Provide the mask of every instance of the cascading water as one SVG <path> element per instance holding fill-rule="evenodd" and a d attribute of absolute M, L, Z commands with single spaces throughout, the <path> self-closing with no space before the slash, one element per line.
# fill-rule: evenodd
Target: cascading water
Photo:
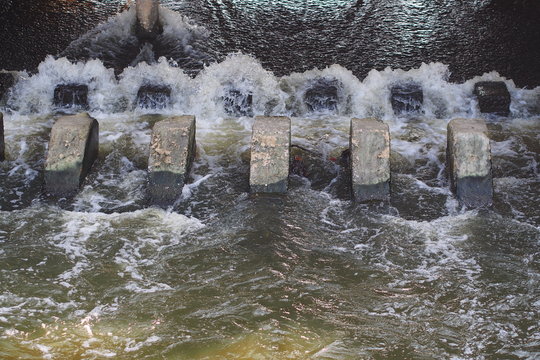
<path fill-rule="evenodd" d="M 58 57 L 47 56 L 35 73 L 21 73 L 4 106 L 7 161 L 0 162 L 0 359 L 131 359 L 156 358 L 179 359 L 299 359 L 534 358 L 540 355 L 540 180 L 538 170 L 540 147 L 540 87 L 526 89 L 493 71 L 458 83 L 450 81 L 449 66 L 435 61 L 406 70 L 391 68 L 369 71 L 363 80 L 341 64 L 298 72 L 301 63 L 270 72 L 269 59 L 246 55 L 259 46 L 274 51 L 264 41 L 246 46 L 246 52 L 223 53 L 233 40 L 243 45 L 241 30 L 230 24 L 259 23 L 260 4 L 245 0 L 245 9 L 256 8 L 253 17 L 241 16 L 232 2 L 219 2 L 213 15 L 206 13 L 189 18 L 181 14 L 190 4 L 163 0 L 168 7 L 159 8 L 162 32 L 146 44 L 136 36 L 134 8 L 123 11 L 71 43 Z M 86 84 L 89 113 L 100 122 L 100 154 L 80 192 L 72 198 L 52 198 L 43 192 L 43 167 L 51 127 L 60 112 L 80 111 L 76 108 L 60 108 L 53 98 L 58 84 Z M 457 117 L 487 119 L 492 145 L 495 200 L 492 209 L 472 210 L 461 208 L 449 189 L 445 166 L 446 124 Z M 181 197 L 168 209 L 149 207 L 146 193 L 149 144 L 152 125 L 167 115 L 192 114 L 197 117 L 197 156 Z M 373 117 L 383 119 L 391 128 L 392 201 L 388 204 L 353 204 L 342 152 L 348 148 L 350 117 Z M 273 197 L 248 195 L 250 133 L 254 115 L 282 115 L 292 117 L 292 151 L 303 160 L 302 170 L 291 176 L 288 195 Z M 504 81 L 512 97 L 509 118 L 482 114 L 472 88 L 479 81 Z M 420 111 L 394 112 L 390 97 L 393 86 L 414 83 L 424 91 Z M 359 14 L 340 3 L 325 13 L 361 18 L 371 11 L 394 11 L 394 2 L 379 10 L 358 2 Z M 223 42 L 194 19 L 216 16 L 223 32 L 234 35 Z M 307 20 L 298 26 L 319 40 L 324 30 Z M 139 89 L 157 89 L 161 97 L 144 97 Z M 303 14 L 317 19 L 319 2 Z M 407 10 L 414 11 L 420 2 L 409 2 Z"/>

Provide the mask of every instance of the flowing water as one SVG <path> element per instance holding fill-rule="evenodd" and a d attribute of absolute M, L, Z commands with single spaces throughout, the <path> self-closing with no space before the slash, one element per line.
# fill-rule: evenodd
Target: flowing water
<path fill-rule="evenodd" d="M 71 43 L 58 57 L 47 57 L 33 74 L 23 73 L 4 107 L 7 157 L 0 169 L 0 359 L 532 359 L 540 357 L 540 184 L 538 164 L 540 151 L 540 87 L 527 89 L 493 71 L 456 83 L 451 81 L 450 66 L 439 62 L 422 64 L 407 70 L 396 68 L 369 71 L 362 81 L 353 65 L 343 64 L 306 70 L 300 60 L 307 48 L 292 51 L 279 72 L 279 62 L 256 54 L 272 47 L 261 40 L 252 44 L 238 21 L 273 28 L 272 23 L 260 24 L 262 6 L 255 1 L 242 1 L 246 14 L 234 13 L 241 7 L 227 1 L 215 1 L 213 16 L 192 4 L 165 0 L 161 12 L 164 33 L 152 44 L 141 45 L 133 34 L 134 10 L 123 11 Z M 50 130 L 59 113 L 52 100 L 55 85 L 64 83 L 88 84 L 89 113 L 100 122 L 100 155 L 80 192 L 72 198 L 55 199 L 42 192 L 43 168 Z M 226 99 L 232 92 L 245 99 L 250 95 L 253 115 L 285 115 L 291 117 L 293 151 L 304 157 L 307 176 L 292 175 L 287 196 L 250 196 L 248 181 L 252 116 L 231 116 Z M 446 124 L 455 117 L 486 118 L 492 142 L 495 201 L 492 209 L 472 210 L 461 208 L 449 190 L 445 166 Z M 148 148 L 153 123 L 171 114 L 191 114 L 197 117 L 197 157 L 181 197 L 168 209 L 148 206 L 146 193 Z M 350 117 L 378 116 L 390 125 L 392 140 L 392 203 L 359 205 L 351 201 L 347 172 L 339 163 L 341 152 L 347 149 Z M 471 89 L 480 80 L 504 80 L 513 98 L 509 118 L 481 115 Z M 395 115 L 390 104 L 390 86 L 413 81 L 423 86 L 424 104 L 421 112 Z M 167 85 L 171 90 L 170 106 L 160 109 L 137 107 L 138 87 L 149 84 Z M 335 85 L 335 98 L 329 108 L 308 106 L 304 100 L 307 90 L 321 82 Z M 360 17 L 369 7 L 343 13 L 348 2 L 334 2 L 332 7 L 304 7 L 306 20 L 316 15 Z M 314 52 L 325 30 L 310 23 L 307 30 L 315 39 L 311 45 Z M 215 38 L 214 20 L 233 35 Z M 294 10 L 294 2 L 286 2 L 269 11 Z M 328 44 L 322 45 L 320 57 L 329 60 Z M 243 53 L 226 53 L 246 41 Z M 301 35 L 287 44 L 293 48 Z"/>

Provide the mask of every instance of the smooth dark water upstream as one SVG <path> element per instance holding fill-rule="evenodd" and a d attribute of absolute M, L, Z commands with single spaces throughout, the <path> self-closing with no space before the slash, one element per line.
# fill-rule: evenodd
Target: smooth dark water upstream
<path fill-rule="evenodd" d="M 0 9 L 1 46 L 12 50 L 0 53 L 0 67 L 32 70 L 33 75 L 23 74 L 1 111 L 5 113 L 7 161 L 0 163 L 0 359 L 534 359 L 540 357 L 540 107 L 539 26 L 533 11 L 493 6 L 481 1 L 363 1 L 294 2 L 216 1 L 163 1 L 164 33 L 152 47 L 142 46 L 133 33 L 134 11 L 127 11 L 92 29 L 123 6 L 115 1 L 9 2 Z M 43 167 L 51 127 L 59 113 L 52 100 L 55 85 L 65 83 L 88 84 L 89 113 L 100 122 L 100 155 L 80 193 L 70 199 L 56 199 L 42 193 Z M 292 176 L 287 196 L 255 196 L 248 194 L 249 152 L 252 118 L 227 114 L 223 97 L 231 88 L 253 96 L 253 113 L 291 116 L 293 144 L 306 149 L 306 177 Z M 490 131 L 495 195 L 492 209 L 472 210 L 461 208 L 449 190 L 445 169 L 446 123 L 456 117 L 485 117 Z M 148 151 L 152 124 L 170 114 L 194 114 L 197 119 L 197 157 L 182 195 L 169 210 L 148 206 L 146 192 Z M 335 161 L 348 146 L 349 118 L 375 116 L 389 124 L 392 137 L 392 203 L 358 205 L 351 201 L 346 171 Z M 513 100 L 508 118 L 482 115 L 471 92 L 475 82 L 482 80 L 505 81 Z M 413 80 L 424 88 L 424 105 L 421 113 L 395 115 L 390 104 L 389 86 Z M 163 84 L 171 88 L 171 106 L 164 109 L 137 108 L 136 92 L 144 84 Z M 322 79 L 337 84 L 335 108 L 312 110 L 303 100 L 308 89 Z M 90 62 L 69 63 L 68 58 L 99 58 Z M 36 68 L 47 54 L 62 54 L 57 59 L 49 57 Z M 23 17 L 28 10 L 36 20 Z M 60 29 L 66 36 L 51 35 Z"/>

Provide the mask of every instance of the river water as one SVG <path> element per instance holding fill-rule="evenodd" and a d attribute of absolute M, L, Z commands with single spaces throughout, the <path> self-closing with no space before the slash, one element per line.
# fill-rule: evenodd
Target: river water
<path fill-rule="evenodd" d="M 469 60 L 462 62 L 429 39 L 440 39 L 447 16 L 494 10 L 479 1 L 452 8 L 453 2 L 396 1 L 364 3 L 297 1 L 264 4 L 248 1 L 162 2 L 163 33 L 153 45 L 141 45 L 133 34 L 134 10 L 123 11 L 58 50 L 59 56 L 44 59 L 37 69 L 24 73 L 4 106 L 7 160 L 0 165 L 0 359 L 532 359 L 540 357 L 540 184 L 538 165 L 540 150 L 539 67 L 502 69 L 474 55 L 483 51 L 471 50 Z M 43 166 L 51 126 L 59 114 L 52 101 L 53 88 L 60 83 L 88 84 L 89 113 L 100 122 L 100 155 L 80 192 L 72 198 L 56 199 L 43 193 Z M 252 96 L 254 114 L 291 116 L 293 151 L 304 157 L 307 177 L 292 175 L 287 196 L 254 196 L 249 194 L 249 145 L 253 118 L 226 113 L 223 98 L 231 89 Z M 495 202 L 491 209 L 473 210 L 461 208 L 449 190 L 445 168 L 446 126 L 450 118 L 486 118 L 492 143 Z M 147 206 L 146 192 L 148 147 L 153 123 L 171 114 L 194 114 L 197 119 L 197 155 L 183 195 L 168 209 Z M 337 160 L 348 145 L 349 118 L 377 116 L 390 125 L 392 140 L 392 199 L 390 204 L 356 204 L 351 201 L 347 174 Z M 471 89 L 479 80 L 504 80 L 512 96 L 511 115 L 505 118 L 481 114 Z M 413 81 L 423 86 L 425 103 L 421 112 L 395 115 L 390 104 L 390 85 Z M 146 110 L 135 105 L 140 85 L 167 84 L 171 89 L 170 107 Z M 320 81 L 336 84 L 336 107 L 313 110 L 303 102 L 306 91 Z M 349 32 L 339 43 L 335 37 L 337 23 L 360 25 L 378 35 L 376 17 L 389 29 L 371 45 Z M 93 1 L 99 20 L 120 9 L 119 3 Z M 369 60 L 358 51 L 365 46 Z M 321 20 L 336 21 L 326 28 Z M 258 31 L 269 35 L 265 38 L 255 36 Z M 506 70 L 517 79 L 503 77 Z M 273 14 L 266 23 L 264 12 Z"/>

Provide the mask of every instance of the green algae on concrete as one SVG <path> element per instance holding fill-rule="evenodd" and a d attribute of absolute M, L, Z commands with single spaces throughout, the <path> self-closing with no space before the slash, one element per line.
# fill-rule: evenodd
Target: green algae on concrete
<path fill-rule="evenodd" d="M 288 117 L 269 117 L 257 116 L 253 125 L 251 145 L 250 182 L 250 189 L 252 193 L 283 193 L 287 192 L 289 171 L 290 153 L 291 122 Z"/>
<path fill-rule="evenodd" d="M 379 120 L 372 118 L 361 119 L 351 118 L 350 139 L 351 169 L 351 176 L 353 196 L 355 200 L 360 202 L 376 200 L 388 200 L 390 191 L 389 189 L 390 179 L 390 138 L 388 125 Z"/>
<path fill-rule="evenodd" d="M 149 163 L 148 167 L 149 173 L 149 186 L 148 190 L 150 197 L 152 203 L 160 205 L 170 205 L 181 195 L 183 186 L 187 178 L 195 152 L 195 135 L 196 129 L 194 116 L 179 116 L 166 119 L 156 123 L 153 128 L 150 150 Z"/>
<path fill-rule="evenodd" d="M 55 195 L 71 195 L 76 192 L 84 180 L 98 154 L 99 146 L 99 126 L 98 122 L 86 113 L 82 113 L 76 115 L 60 117 L 53 126 L 49 143 L 48 153 L 45 165 L 45 188 L 48 193 Z"/>

